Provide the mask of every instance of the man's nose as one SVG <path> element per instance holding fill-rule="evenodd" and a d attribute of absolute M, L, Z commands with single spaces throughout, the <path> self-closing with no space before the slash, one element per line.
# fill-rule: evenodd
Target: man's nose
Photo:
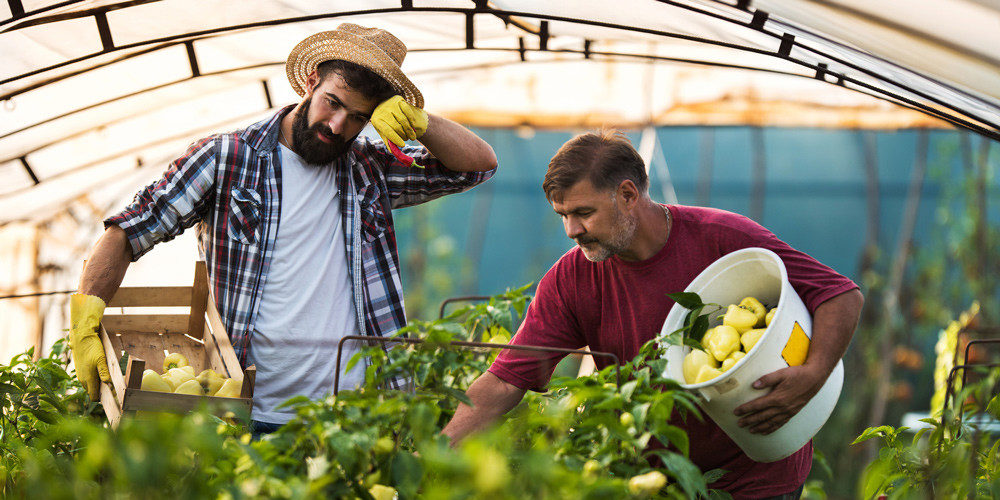
<path fill-rule="evenodd" d="M 565 231 L 568 237 L 572 239 L 575 239 L 582 235 L 586 233 L 586 229 L 575 218 L 571 217 L 567 217 L 564 221 L 564 225 Z"/>
<path fill-rule="evenodd" d="M 328 127 L 330 128 L 333 134 L 343 134 L 347 118 L 347 113 L 343 110 L 336 110 L 327 122 Z"/>

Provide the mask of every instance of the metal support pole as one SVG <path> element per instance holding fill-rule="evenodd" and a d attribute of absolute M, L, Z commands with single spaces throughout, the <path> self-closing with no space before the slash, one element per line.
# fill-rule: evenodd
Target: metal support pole
<path fill-rule="evenodd" d="M 438 345 L 461 349 L 489 349 L 512 350 L 531 352 L 540 352 L 568 354 L 589 354 L 595 356 L 610 358 L 614 364 L 616 373 L 616 382 L 619 390 L 621 386 L 620 363 L 618 357 L 612 353 L 538 346 L 516 345 L 466 341 L 452 341 Z M 403 343 L 415 345 L 424 344 L 425 340 L 399 337 L 378 337 L 353 335 L 344 337 L 339 341 L 335 369 L 334 396 L 339 393 L 340 368 L 344 343 L 348 341 L 361 341 L 385 344 L 396 343 Z"/>

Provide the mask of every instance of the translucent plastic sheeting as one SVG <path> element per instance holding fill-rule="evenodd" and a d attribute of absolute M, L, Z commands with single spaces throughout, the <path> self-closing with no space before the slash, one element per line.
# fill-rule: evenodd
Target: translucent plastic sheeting
<path fill-rule="evenodd" d="M 170 159 L 200 135 L 236 128 L 298 99 L 287 84 L 283 63 L 290 49 L 305 36 L 349 22 L 389 29 L 411 49 L 403 67 L 426 96 L 427 110 L 481 126 L 589 127 L 676 124 L 897 127 L 958 125 L 992 138 L 1000 137 L 1000 71 L 997 67 L 999 7 L 995 3 L 958 0 L 935 2 L 886 2 L 787 0 L 737 3 L 706 0 L 553 0 L 437 1 L 183 0 L 83 1 L 10 0 L 0 6 L 0 223 L 39 218 L 103 180 Z"/>

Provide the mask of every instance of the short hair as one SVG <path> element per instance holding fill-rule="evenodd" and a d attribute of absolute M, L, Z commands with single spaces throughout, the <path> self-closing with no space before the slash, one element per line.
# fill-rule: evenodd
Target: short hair
<path fill-rule="evenodd" d="M 323 82 L 331 73 L 338 73 L 350 88 L 359 92 L 367 98 L 380 103 L 398 93 L 387 80 L 366 67 L 349 61 L 335 59 L 325 61 L 319 64 L 316 69 L 319 82 Z"/>
<path fill-rule="evenodd" d="M 636 150 L 622 132 L 614 130 L 602 130 L 596 133 L 587 133 L 579 135 L 564 144 L 550 161 L 542 186 L 547 200 L 551 201 L 555 192 L 571 188 L 585 178 L 589 179 L 595 188 L 602 191 L 614 189 L 625 180 L 631 180 L 642 194 L 648 189 L 648 178 L 644 163 Z"/>

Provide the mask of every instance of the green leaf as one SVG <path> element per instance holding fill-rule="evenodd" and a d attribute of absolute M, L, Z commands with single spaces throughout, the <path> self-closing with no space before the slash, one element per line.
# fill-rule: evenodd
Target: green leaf
<path fill-rule="evenodd" d="M 707 495 L 707 487 L 700 470 L 689 460 L 685 457 L 678 454 L 665 450 L 658 450 L 654 453 L 660 457 L 670 475 L 676 478 L 677 482 L 690 499 L 694 497 Z"/>
<path fill-rule="evenodd" d="M 703 350 L 704 348 L 700 340 L 696 340 L 690 337 L 685 336 L 683 340 L 683 345 L 684 345 L 693 349 L 699 349 Z"/>
<path fill-rule="evenodd" d="M 695 319 L 689 332 L 688 333 L 688 337 L 696 341 L 700 344 L 704 336 L 708 329 L 709 319 L 707 315 L 700 315 Z"/>
<path fill-rule="evenodd" d="M 295 406 L 296 405 L 310 402 L 310 400 L 307 396 L 303 395 L 299 395 L 293 397 L 278 405 L 275 409 L 278 409 Z"/>
<path fill-rule="evenodd" d="M 119 364 L 121 371 L 123 374 L 127 372 L 127 369 L 129 357 L 129 353 L 127 351 L 122 354 L 119 360 Z"/>
<path fill-rule="evenodd" d="M 698 294 L 693 292 L 678 292 L 676 293 L 667 294 L 667 296 L 686 309 L 692 310 L 705 306 Z"/>
<path fill-rule="evenodd" d="M 679 427 L 671 425 L 667 425 L 657 436 L 657 439 L 665 444 L 670 443 L 685 457 L 689 456 L 689 437 L 684 430 Z"/>
<path fill-rule="evenodd" d="M 853 445 L 863 442 L 875 437 L 884 437 L 887 435 L 892 434 L 894 429 L 890 426 L 882 425 L 884 426 L 872 427 L 867 429 L 857 438 L 850 444 Z"/>
<path fill-rule="evenodd" d="M 710 500 L 733 500 L 732 495 L 722 490 L 717 490 L 713 489 L 708 491 L 708 496 L 706 497 Z"/>
<path fill-rule="evenodd" d="M 994 418 L 1000 418 L 1000 395 L 992 397 L 987 406 L 986 410 L 988 414 Z"/>
<path fill-rule="evenodd" d="M 464 391 L 450 387 L 443 387 L 442 389 L 446 394 L 455 399 L 468 406 L 472 406 L 472 402 L 470 398 L 466 395 L 465 391 Z"/>
<path fill-rule="evenodd" d="M 722 469 L 713 469 L 704 473 L 703 479 L 706 484 L 710 484 L 715 482 L 722 478 L 728 471 Z"/>
<path fill-rule="evenodd" d="M 623 399 L 627 401 L 630 400 L 638 385 L 638 381 L 633 380 L 626 383 L 621 386 L 620 392 Z"/>
<path fill-rule="evenodd" d="M 39 420 L 48 424 L 55 424 L 58 420 L 58 414 L 54 412 L 48 411 L 42 409 L 30 408 L 29 412 Z"/>
<path fill-rule="evenodd" d="M 344 372 L 350 372 L 366 355 L 365 351 L 361 350 L 352 355 L 343 369 Z"/>
<path fill-rule="evenodd" d="M 825 456 L 819 449 L 814 447 L 813 450 L 813 462 L 819 466 L 819 468 L 825 475 L 828 479 L 832 480 L 834 479 L 833 472 Z"/>
<path fill-rule="evenodd" d="M 413 498 L 417 493 L 421 478 L 423 473 L 421 464 L 413 455 L 408 452 L 400 450 L 396 452 L 390 465 L 390 472 L 394 483 L 402 498 Z"/>

